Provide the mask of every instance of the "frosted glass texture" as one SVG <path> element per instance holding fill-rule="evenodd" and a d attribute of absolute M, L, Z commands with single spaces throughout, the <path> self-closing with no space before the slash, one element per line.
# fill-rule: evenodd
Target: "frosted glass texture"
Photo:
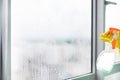
<path fill-rule="evenodd" d="M 111 0 L 109 1 L 115 2 L 118 4 L 116 5 L 108 5 L 106 6 L 105 19 L 105 29 L 106 31 L 110 28 L 108 27 L 112 27 L 119 28 L 120 30 L 120 0 Z M 119 50 L 116 50 L 117 54 L 116 55 L 115 62 L 120 62 L 120 56 L 117 51 Z M 108 44 L 107 43 L 105 47 L 107 48 L 111 45 Z"/>
<path fill-rule="evenodd" d="M 81 75 L 92 72 L 91 71 L 91 19 L 91 0 L 11 0 L 11 72 L 12 80 L 61 80 Z"/>

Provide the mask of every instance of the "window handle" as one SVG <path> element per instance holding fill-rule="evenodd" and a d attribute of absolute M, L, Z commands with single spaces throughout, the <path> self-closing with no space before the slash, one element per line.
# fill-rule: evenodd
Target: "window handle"
<path fill-rule="evenodd" d="M 113 5 L 117 5 L 117 3 L 116 2 L 106 1 L 105 0 L 105 5 L 111 5 L 109 4 Z"/>

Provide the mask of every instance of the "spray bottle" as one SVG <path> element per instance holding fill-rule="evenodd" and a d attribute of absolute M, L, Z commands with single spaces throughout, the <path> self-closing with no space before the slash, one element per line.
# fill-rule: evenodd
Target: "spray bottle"
<path fill-rule="evenodd" d="M 120 55 L 120 29 L 114 28 L 110 27 L 112 28 L 108 28 L 110 29 L 104 33 L 100 34 L 100 40 L 101 40 L 110 44 L 111 46 L 111 50 L 110 48 L 107 50 L 103 50 L 99 55 L 97 59 L 97 69 L 100 70 L 107 72 L 110 72 L 112 69 L 114 65 L 116 51 L 115 50 L 117 47 L 119 55 Z"/>

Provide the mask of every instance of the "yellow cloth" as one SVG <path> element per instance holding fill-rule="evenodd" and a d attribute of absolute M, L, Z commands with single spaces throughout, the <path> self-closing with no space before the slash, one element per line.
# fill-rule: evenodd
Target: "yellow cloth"
<path fill-rule="evenodd" d="M 110 31 L 108 31 L 99 35 L 101 36 L 100 39 L 101 40 L 105 42 L 111 43 L 111 42 L 113 38 L 113 33 L 110 33 Z"/>

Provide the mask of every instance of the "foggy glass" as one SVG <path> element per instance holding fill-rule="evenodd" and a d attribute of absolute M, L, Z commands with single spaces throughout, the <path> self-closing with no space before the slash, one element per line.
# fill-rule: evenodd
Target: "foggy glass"
<path fill-rule="evenodd" d="M 91 0 L 11 0 L 11 72 L 12 80 L 61 80 L 81 75 L 92 72 L 91 71 L 91 22 L 92 18 L 91 17 Z"/>

